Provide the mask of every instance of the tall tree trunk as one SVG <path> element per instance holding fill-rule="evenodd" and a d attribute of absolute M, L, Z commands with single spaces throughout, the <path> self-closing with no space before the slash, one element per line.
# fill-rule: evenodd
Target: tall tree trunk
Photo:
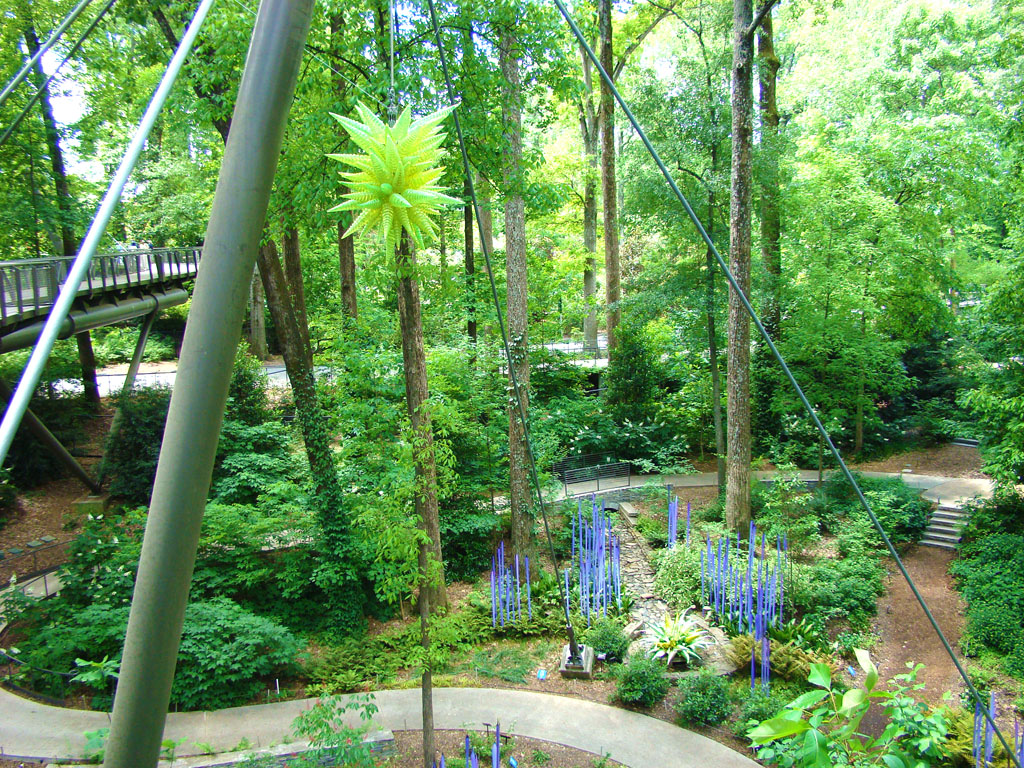
<path fill-rule="evenodd" d="M 420 575 L 429 581 L 428 600 L 433 609 L 447 608 L 447 601 L 440 539 L 436 468 L 431 419 L 428 404 L 428 390 L 419 289 L 415 259 L 407 235 L 403 235 L 401 246 L 396 257 L 397 291 L 404 369 L 407 408 L 414 434 L 416 485 L 415 509 L 421 526 L 429 539 L 429 571 Z"/>
<path fill-rule="evenodd" d="M 358 313 L 356 290 L 356 273 L 354 240 L 353 236 L 345 237 L 344 234 L 350 223 L 346 220 L 350 217 L 343 216 L 337 226 L 337 232 L 342 309 L 346 316 L 356 320 Z"/>
<path fill-rule="evenodd" d="M 501 96 L 503 129 L 502 163 L 503 167 L 506 255 L 507 309 L 509 342 L 512 356 L 510 374 L 514 371 L 519 384 L 524 413 L 529 414 L 529 370 L 527 330 L 527 278 L 525 244 L 525 213 L 522 189 L 521 91 L 515 30 L 504 26 L 499 34 L 499 64 L 502 74 Z M 516 405 L 511 403 L 509 411 L 510 494 L 512 521 L 512 542 L 514 552 L 526 556 L 534 556 L 533 518 L 528 478 L 529 460 L 525 436 L 525 428 Z"/>
<path fill-rule="evenodd" d="M 285 229 L 283 239 L 284 263 L 284 272 L 297 327 L 302 338 L 308 365 L 312 368 L 312 351 L 310 343 L 308 319 L 305 299 L 301 265 L 300 241 L 297 229 L 290 227 Z"/>
<path fill-rule="evenodd" d="M 328 599 L 327 611 L 343 628 L 352 629 L 362 620 L 363 594 L 359 579 L 358 551 L 352 537 L 349 520 L 342 507 L 343 498 L 323 413 L 315 385 L 313 369 L 309 362 L 306 339 L 299 327 L 297 316 L 274 240 L 259 248 L 257 259 L 264 288 L 292 389 L 297 415 L 310 470 L 314 503 L 321 529 L 323 561 L 330 564 L 330 568 L 322 568 L 318 582 Z"/>
<path fill-rule="evenodd" d="M 768 289 L 763 321 L 766 329 L 773 340 L 777 339 L 780 325 L 781 253 L 781 221 L 779 203 L 780 192 L 779 179 L 779 130 L 780 120 L 777 102 L 777 75 L 780 65 L 773 43 L 773 24 L 770 12 L 761 23 L 758 35 L 759 75 L 759 109 L 761 116 L 761 141 L 764 171 L 761 183 L 761 222 L 760 226 L 762 259 L 768 276 Z"/>
<path fill-rule="evenodd" d="M 579 116 L 584 148 L 584 160 L 583 241 L 587 254 L 583 276 L 583 292 L 586 311 L 583 324 L 585 347 L 597 349 L 598 327 L 596 298 L 597 290 L 596 280 L 597 268 L 596 260 L 597 244 L 597 181 L 599 174 L 599 148 L 597 115 L 593 105 L 592 65 L 588 55 L 581 49 L 586 96 Z"/>
<path fill-rule="evenodd" d="M 621 269 L 619 249 L 615 160 L 614 101 L 610 86 L 602 78 L 600 92 L 601 172 L 605 258 L 605 288 L 607 308 L 607 331 L 609 352 L 615 347 L 615 329 L 619 322 L 621 314 L 618 304 L 621 298 Z M 598 7 L 600 46 L 600 61 L 603 68 L 610 73 L 614 71 L 612 41 L 612 0 L 599 0 Z"/>
<path fill-rule="evenodd" d="M 779 172 L 779 115 L 777 103 L 777 75 L 780 64 L 774 48 L 772 18 L 769 12 L 762 20 L 757 37 L 759 84 L 760 139 L 762 172 L 760 180 L 760 224 L 761 254 L 766 276 L 766 292 L 761 318 L 769 335 L 777 343 L 781 337 L 781 230 Z M 756 435 L 777 435 L 781 427 L 780 417 L 771 408 L 780 381 L 769 348 L 758 341 L 755 347 L 755 361 L 753 375 L 754 395 L 757 407 L 752 419 Z"/>
<path fill-rule="evenodd" d="M 467 334 L 474 345 L 477 340 L 477 329 L 475 291 L 475 269 L 473 219 L 473 208 L 471 198 L 470 180 L 466 179 L 464 183 L 464 195 L 467 201 L 464 210 L 464 260 L 466 280 L 466 296 Z"/>
<path fill-rule="evenodd" d="M 356 272 L 354 238 L 343 236 L 352 222 L 352 213 L 341 212 L 337 227 L 337 234 L 341 299 L 343 313 L 354 321 L 358 316 L 356 289 Z M 330 35 L 332 51 L 340 53 L 343 47 L 344 14 L 339 10 L 330 16 Z M 347 97 L 346 80 L 336 72 L 333 83 L 338 103 L 344 103 Z M 350 190 L 345 184 L 340 182 L 338 192 L 339 199 Z"/>
<path fill-rule="evenodd" d="M 477 189 L 480 212 L 480 226 L 483 232 L 483 242 L 480 247 L 485 247 L 488 253 L 493 254 L 494 250 L 492 203 L 489 186 L 487 182 L 481 176 L 478 181 Z"/>
<path fill-rule="evenodd" d="M 251 353 L 260 360 L 267 360 L 268 354 L 265 319 L 265 301 L 263 288 L 258 269 L 254 269 L 250 290 L 250 316 L 248 341 Z"/>
<path fill-rule="evenodd" d="M 421 540 L 418 547 L 418 565 L 420 577 L 418 607 L 421 630 L 421 646 L 423 650 L 423 667 L 421 675 L 421 715 L 423 758 L 423 768 L 433 768 L 435 755 L 434 720 L 432 693 L 432 665 L 430 655 L 431 646 L 430 623 L 430 587 L 428 577 L 431 564 L 431 547 L 426 541 Z"/>
<path fill-rule="evenodd" d="M 732 159 L 730 221 L 730 265 L 740 290 L 749 296 L 751 253 L 752 183 L 752 75 L 753 54 L 752 36 L 745 33 L 752 21 L 752 0 L 734 0 L 734 39 L 732 81 Z M 750 520 L 750 342 L 749 319 L 737 293 L 730 287 L 728 327 L 728 364 L 727 401 L 728 455 L 726 499 L 726 523 L 732 529 L 746 535 Z"/>
<path fill-rule="evenodd" d="M 51 164 L 60 219 L 59 226 L 63 255 L 72 257 L 77 254 L 78 245 L 72 224 L 72 198 L 67 178 L 59 136 L 50 101 L 48 87 L 44 87 L 46 76 L 38 60 L 33 67 L 33 77 L 37 88 L 43 89 L 39 100 Z M 89 331 L 75 335 L 82 375 L 82 380 L 86 401 L 95 407 L 101 402 L 96 373 L 96 362 Z M 27 24 L 23 33 L 30 58 L 37 53 L 40 46 L 30 15 L 26 15 Z M 27 4 L 24 9 L 27 14 L 31 14 Z"/>
<path fill-rule="evenodd" d="M 706 317 L 710 368 L 712 387 L 712 410 L 715 442 L 718 489 L 726 487 L 726 442 L 724 426 L 722 417 L 718 343 L 715 316 L 715 276 L 717 265 L 710 247 L 706 250 Z M 714 212 L 716 204 L 716 197 L 713 186 L 708 189 L 708 201 L 707 232 L 710 237 L 714 238 Z M 712 178 L 717 170 L 718 154 L 716 145 L 712 145 Z"/>

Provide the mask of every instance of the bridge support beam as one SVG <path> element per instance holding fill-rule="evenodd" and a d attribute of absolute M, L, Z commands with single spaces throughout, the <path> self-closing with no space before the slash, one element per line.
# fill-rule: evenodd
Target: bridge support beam
<path fill-rule="evenodd" d="M 140 330 L 139 335 L 134 352 L 125 376 L 117 406 L 111 424 L 108 440 L 112 442 L 117 439 L 123 419 L 123 399 L 132 389 L 143 358 L 145 346 L 152 326 L 159 312 L 159 307 L 146 315 Z M 97 481 L 102 484 L 105 476 L 101 470 Z"/>
<path fill-rule="evenodd" d="M 135 586 L 105 761 L 106 768 L 145 768 L 157 765 L 200 530 L 249 286 L 312 11 L 312 0 L 262 0 L 236 103 L 205 240 L 202 271 L 198 275 L 163 440 Z"/>
<path fill-rule="evenodd" d="M 101 493 L 100 484 L 94 480 L 62 444 L 48 429 L 43 423 L 31 410 L 26 408 L 22 422 L 29 430 L 68 470 L 85 484 L 93 494 Z M 12 392 L 6 382 L 0 381 L 0 395 L 6 408 L 12 396 Z"/>

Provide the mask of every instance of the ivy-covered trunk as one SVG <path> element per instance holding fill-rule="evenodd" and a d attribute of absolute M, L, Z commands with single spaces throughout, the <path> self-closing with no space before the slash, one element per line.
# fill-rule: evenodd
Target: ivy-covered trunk
<path fill-rule="evenodd" d="M 327 607 L 338 630 L 345 631 L 356 629 L 362 621 L 363 597 L 358 575 L 359 566 L 350 527 L 350 521 L 343 509 L 343 497 L 323 413 L 317 392 L 306 338 L 298 324 L 298 316 L 274 240 L 270 240 L 258 250 L 257 261 L 292 391 L 298 420 L 309 465 L 315 506 L 321 530 L 322 563 L 317 573 L 318 584 L 328 597 Z"/>
<path fill-rule="evenodd" d="M 614 100 L 610 86 L 602 78 L 600 108 L 599 114 L 601 139 L 601 178 L 603 206 L 605 261 L 605 288 L 607 308 L 607 332 L 609 353 L 616 344 L 615 333 L 621 314 L 618 304 L 621 297 L 621 270 L 618 229 L 614 123 Z M 612 0 L 598 0 L 598 11 L 600 42 L 600 63 L 608 74 L 614 73 L 612 41 Z"/>
<path fill-rule="evenodd" d="M 747 33 L 753 14 L 751 0 L 734 0 L 734 42 L 732 80 L 732 171 L 730 217 L 730 266 L 740 290 L 749 295 L 750 281 L 752 197 L 752 36 Z M 749 318 L 736 291 L 730 288 L 728 325 L 727 450 L 726 523 L 732 529 L 745 534 L 751 518 L 750 503 L 750 341 Z"/>

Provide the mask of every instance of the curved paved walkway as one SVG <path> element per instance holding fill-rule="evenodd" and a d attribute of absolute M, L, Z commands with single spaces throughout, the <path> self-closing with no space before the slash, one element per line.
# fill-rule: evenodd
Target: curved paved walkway
<path fill-rule="evenodd" d="M 483 723 L 500 721 L 504 732 L 553 742 L 603 755 L 632 768 L 684 768 L 691 766 L 722 768 L 754 768 L 756 762 L 710 739 L 655 718 L 610 706 L 562 696 L 520 690 L 457 688 L 443 688 L 434 690 L 435 728 L 483 730 Z M 175 753 L 179 756 L 198 754 L 197 741 L 219 752 L 234 750 L 244 738 L 254 749 L 283 743 L 290 738 L 292 720 L 316 700 L 308 699 L 206 712 L 168 714 L 164 738 L 186 741 Z M 73 759 L 82 756 L 85 743 L 84 732 L 109 726 L 107 714 L 51 707 L 26 700 L 0 689 L 0 754 L 20 757 Z M 380 710 L 373 720 L 376 727 L 394 730 L 416 730 L 421 724 L 420 689 L 378 691 L 373 695 Z M 346 713 L 353 726 L 359 722 L 357 713 Z"/>

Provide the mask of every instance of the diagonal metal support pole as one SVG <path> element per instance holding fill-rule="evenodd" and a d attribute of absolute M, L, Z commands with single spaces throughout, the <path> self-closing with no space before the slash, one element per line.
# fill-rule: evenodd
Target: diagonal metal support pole
<path fill-rule="evenodd" d="M 146 344 L 154 322 L 160 312 L 159 307 L 146 315 L 140 330 L 133 356 L 127 370 L 109 432 L 108 441 L 112 442 L 116 440 L 123 420 L 123 409 L 124 397 L 131 392 L 142 361 Z M 101 462 L 100 474 L 96 480 L 102 486 L 105 476 Z"/>
<path fill-rule="evenodd" d="M 259 9 L 219 177 L 163 439 L 130 614 L 105 763 L 106 768 L 143 768 L 157 765 L 202 519 L 246 300 L 312 10 L 312 0 L 263 0 Z"/>
<path fill-rule="evenodd" d="M 101 492 L 100 486 L 88 473 L 34 413 L 30 409 L 26 408 L 22 423 L 67 469 L 84 483 L 92 493 L 97 494 Z M 5 407 L 12 397 L 12 391 L 5 381 L 0 381 L 0 397 Z"/>

